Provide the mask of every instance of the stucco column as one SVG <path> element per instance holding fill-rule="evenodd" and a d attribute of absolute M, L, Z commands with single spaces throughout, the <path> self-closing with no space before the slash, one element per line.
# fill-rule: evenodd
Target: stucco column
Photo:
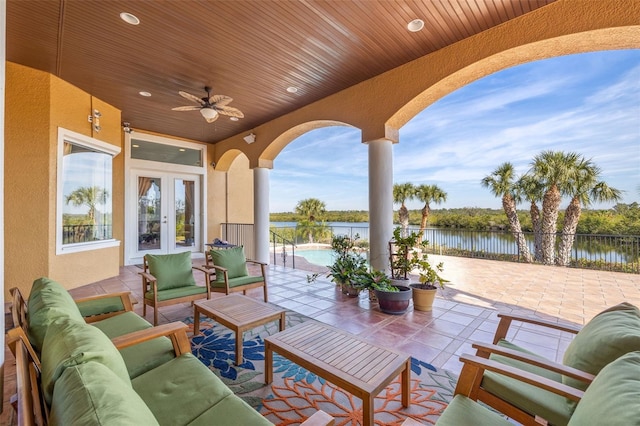
<path fill-rule="evenodd" d="M 393 228 L 393 160 L 392 141 L 384 139 L 379 139 L 368 142 L 369 211 L 370 233 L 370 263 L 373 268 L 388 272 L 390 271 L 388 255 L 388 242 L 392 238 Z"/>
<path fill-rule="evenodd" d="M 255 260 L 269 264 L 270 255 L 269 257 L 269 169 L 258 167 L 253 169 L 254 189 L 254 231 L 255 253 Z"/>

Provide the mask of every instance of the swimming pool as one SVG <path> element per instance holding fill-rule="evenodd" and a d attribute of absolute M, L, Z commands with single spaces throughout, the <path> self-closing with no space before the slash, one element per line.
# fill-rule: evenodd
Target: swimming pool
<path fill-rule="evenodd" d="M 309 250 L 296 250 L 296 255 L 299 256 L 304 257 L 307 261 L 316 265 L 324 266 L 328 266 L 334 263 L 334 254 L 332 250 L 314 249 Z"/>

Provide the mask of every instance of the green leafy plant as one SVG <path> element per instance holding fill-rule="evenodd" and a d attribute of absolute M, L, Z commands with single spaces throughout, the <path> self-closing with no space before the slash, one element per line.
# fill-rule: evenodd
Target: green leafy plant
<path fill-rule="evenodd" d="M 353 281 L 354 285 L 361 289 L 373 289 L 382 290 L 391 287 L 391 281 L 385 272 L 378 270 L 374 269 L 366 270 L 362 271 L 355 276 Z M 386 291 L 393 291 L 391 290 L 383 290 Z"/>
<path fill-rule="evenodd" d="M 417 267 L 420 260 L 420 253 L 414 249 L 420 249 L 423 245 L 419 238 L 419 234 L 413 232 L 403 235 L 401 227 L 395 227 L 393 234 L 393 239 L 391 243 L 391 250 L 396 249 L 391 255 L 391 274 L 393 279 L 407 279 L 410 272 Z"/>
<path fill-rule="evenodd" d="M 366 260 L 357 253 L 356 242 L 359 237 L 356 233 L 354 238 L 344 235 L 334 235 L 332 238 L 331 246 L 336 256 L 333 264 L 328 267 L 329 271 L 327 275 L 334 282 L 338 284 L 347 284 L 353 282 L 356 276 L 367 270 L 366 265 Z"/>
<path fill-rule="evenodd" d="M 426 289 L 435 289 L 437 283 L 443 290 L 444 286 L 444 283 L 449 282 L 449 281 L 441 277 L 438 273 L 443 271 L 443 262 L 441 262 L 435 266 L 431 266 L 430 262 L 427 261 L 427 256 L 425 253 L 422 258 L 418 263 L 419 279 L 420 284 L 419 288 Z"/>

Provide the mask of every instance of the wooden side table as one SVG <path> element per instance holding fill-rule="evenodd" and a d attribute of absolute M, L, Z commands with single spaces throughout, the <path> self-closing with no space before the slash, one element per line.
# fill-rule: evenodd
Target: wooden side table
<path fill-rule="evenodd" d="M 273 321 L 279 320 L 279 331 L 285 330 L 285 310 L 252 298 L 242 295 L 236 294 L 232 294 L 224 297 L 207 300 L 202 300 L 194 302 L 194 336 L 200 334 L 200 313 L 214 320 L 235 332 L 236 336 L 236 365 L 242 364 L 243 340 L 243 335 L 244 331 L 248 330 Z"/>

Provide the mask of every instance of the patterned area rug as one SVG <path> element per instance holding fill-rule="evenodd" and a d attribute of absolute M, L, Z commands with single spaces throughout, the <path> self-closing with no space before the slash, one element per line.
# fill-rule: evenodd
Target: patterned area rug
<path fill-rule="evenodd" d="M 282 357 L 274 353 L 274 382 L 268 386 L 264 385 L 264 337 L 278 332 L 277 322 L 258 327 L 244 333 L 243 364 L 235 366 L 235 335 L 232 331 L 209 319 L 201 318 L 201 334 L 192 339 L 193 353 L 214 372 L 238 395 L 276 425 L 297 425 L 320 409 L 332 415 L 336 420 L 336 425 L 360 425 L 362 420 L 362 405 L 361 400 Z M 426 424 L 433 424 L 452 398 L 457 376 L 445 370 L 437 370 L 428 363 L 412 358 L 411 407 L 403 408 L 401 402 L 400 378 L 398 378 L 375 398 L 375 425 L 399 425 L 409 416 Z M 292 311 L 286 311 L 287 328 L 310 319 Z M 194 319 L 190 317 L 183 321 L 192 329 Z"/>

